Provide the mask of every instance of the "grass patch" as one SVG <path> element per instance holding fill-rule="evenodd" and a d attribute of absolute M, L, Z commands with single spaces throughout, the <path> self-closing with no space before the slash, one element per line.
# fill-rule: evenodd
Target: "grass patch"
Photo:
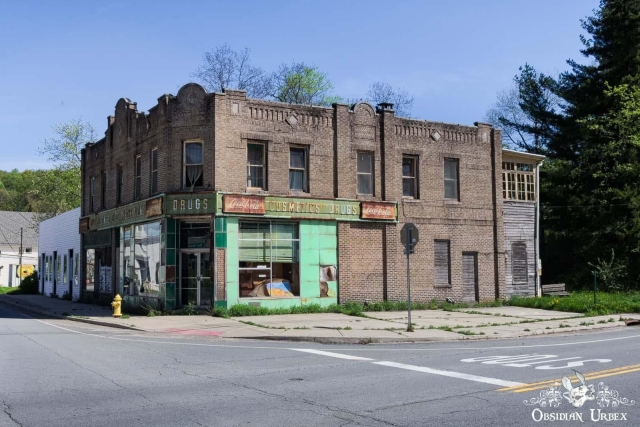
<path fill-rule="evenodd" d="M 525 332 L 529 332 L 532 331 L 528 328 L 524 329 Z"/>
<path fill-rule="evenodd" d="M 563 324 L 562 322 L 559 326 L 559 328 L 568 328 L 572 326 L 568 324 Z"/>
<path fill-rule="evenodd" d="M 131 316 L 127 314 L 123 314 L 121 317 L 121 319 L 129 319 L 130 317 Z"/>
<path fill-rule="evenodd" d="M 295 330 L 306 330 L 311 329 L 305 326 L 298 326 L 293 328 Z"/>
<path fill-rule="evenodd" d="M 552 329 L 552 328 L 548 326 L 544 329 L 548 330 Z"/>
<path fill-rule="evenodd" d="M 561 311 L 581 313 L 591 316 L 626 313 L 640 313 L 640 292 L 616 293 L 597 292 L 597 304 L 593 303 L 593 292 L 580 291 L 571 293 L 571 295 L 563 297 L 552 296 L 538 297 L 522 297 L 514 296 L 504 303 L 505 305 Z"/>
<path fill-rule="evenodd" d="M 595 325 L 595 322 L 588 322 L 584 321 L 586 322 L 582 322 L 578 325 L 583 326 L 588 326 Z"/>
<path fill-rule="evenodd" d="M 2 286 L 1 288 L 0 286 L 0 295 L 9 294 L 19 294 L 19 288 L 17 287 L 6 287 Z"/>
<path fill-rule="evenodd" d="M 466 329 L 465 330 L 461 330 L 457 331 L 456 332 L 463 335 L 469 335 L 467 336 L 476 335 L 484 335 L 484 332 L 476 333 L 470 330 Z"/>

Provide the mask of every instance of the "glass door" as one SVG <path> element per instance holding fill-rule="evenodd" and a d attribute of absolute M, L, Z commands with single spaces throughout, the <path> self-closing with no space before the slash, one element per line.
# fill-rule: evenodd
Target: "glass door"
<path fill-rule="evenodd" d="M 210 271 L 211 265 L 209 252 L 181 251 L 180 281 L 181 287 L 181 305 L 185 305 L 192 304 L 198 306 L 211 304 L 212 294 L 212 286 L 210 278 Z"/>

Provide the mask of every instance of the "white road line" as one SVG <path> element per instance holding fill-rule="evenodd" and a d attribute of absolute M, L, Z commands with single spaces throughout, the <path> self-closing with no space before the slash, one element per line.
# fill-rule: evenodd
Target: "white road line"
<path fill-rule="evenodd" d="M 336 353 L 318 350 L 310 349 L 289 348 L 289 350 L 297 351 L 325 356 L 338 358 L 350 360 L 367 361 L 371 361 L 375 359 L 362 357 Z"/>
<path fill-rule="evenodd" d="M 373 364 L 404 369 L 426 373 L 443 376 L 478 382 L 496 385 L 506 387 L 519 386 L 525 384 L 523 383 L 515 382 L 480 376 L 456 372 L 438 370 L 429 368 L 386 361 L 379 362 L 373 362 Z"/>

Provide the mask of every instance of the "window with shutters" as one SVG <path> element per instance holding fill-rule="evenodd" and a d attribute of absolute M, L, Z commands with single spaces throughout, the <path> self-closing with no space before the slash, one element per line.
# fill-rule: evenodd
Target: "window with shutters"
<path fill-rule="evenodd" d="M 297 223 L 288 223 L 264 221 L 258 222 L 241 222 L 239 226 L 238 248 L 239 262 L 239 297 L 289 297 L 300 296 L 299 265 L 299 227 Z"/>
<path fill-rule="evenodd" d="M 534 165 L 527 163 L 518 163 L 506 161 L 502 163 L 503 185 L 503 199 L 522 201 L 535 201 L 535 182 Z"/>
<path fill-rule="evenodd" d="M 434 285 L 451 285 L 450 250 L 450 240 L 434 240 Z"/>
<path fill-rule="evenodd" d="M 528 282 L 527 265 L 527 250 L 525 242 L 515 242 L 511 244 L 512 260 L 512 275 L 514 284 L 525 284 Z"/>

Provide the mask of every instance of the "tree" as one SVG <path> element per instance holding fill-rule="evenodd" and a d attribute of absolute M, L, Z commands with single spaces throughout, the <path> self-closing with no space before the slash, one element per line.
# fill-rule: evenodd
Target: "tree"
<path fill-rule="evenodd" d="M 367 94 L 367 101 L 375 105 L 382 103 L 390 103 L 394 104 L 395 116 L 410 117 L 412 106 L 413 106 L 414 98 L 410 96 L 408 92 L 399 88 L 393 88 L 390 84 L 381 82 L 374 82 L 369 87 Z"/>
<path fill-rule="evenodd" d="M 498 93 L 496 104 L 486 113 L 485 120 L 502 129 L 506 145 L 510 148 L 537 154 L 547 154 L 547 145 L 557 131 L 557 123 L 561 116 L 561 99 L 557 94 L 557 81 L 550 76 L 538 72 L 531 66 L 527 64 L 520 68 L 520 74 L 514 77 L 514 86 Z"/>
<path fill-rule="evenodd" d="M 95 143 L 95 131 L 91 124 L 80 119 L 53 126 L 55 137 L 43 140 L 43 146 L 39 150 L 40 154 L 48 156 L 48 160 L 52 162 L 54 166 L 52 170 L 36 171 L 31 180 L 31 189 L 26 193 L 33 211 L 38 213 L 36 217 L 37 223 L 41 221 L 70 209 L 80 206 L 81 200 L 81 151 L 87 143 Z"/>
<path fill-rule="evenodd" d="M 261 67 L 251 66 L 250 55 L 250 49 L 246 48 L 238 52 L 233 50 L 228 44 L 224 44 L 218 46 L 211 51 L 204 54 L 203 59 L 203 64 L 191 75 L 203 83 L 207 90 L 214 92 L 221 92 L 227 88 L 232 89 L 247 90 L 247 97 L 256 98 L 266 98 L 269 94 L 268 77 Z"/>
<path fill-rule="evenodd" d="M 309 66 L 301 62 L 288 65 L 283 63 L 277 72 L 272 73 L 269 81 L 270 95 L 276 101 L 295 104 L 317 105 L 326 106 L 331 105 L 332 103 L 341 101 L 340 97 L 332 95 L 333 86 L 326 73 L 319 71 L 317 67 L 313 66 Z"/>

